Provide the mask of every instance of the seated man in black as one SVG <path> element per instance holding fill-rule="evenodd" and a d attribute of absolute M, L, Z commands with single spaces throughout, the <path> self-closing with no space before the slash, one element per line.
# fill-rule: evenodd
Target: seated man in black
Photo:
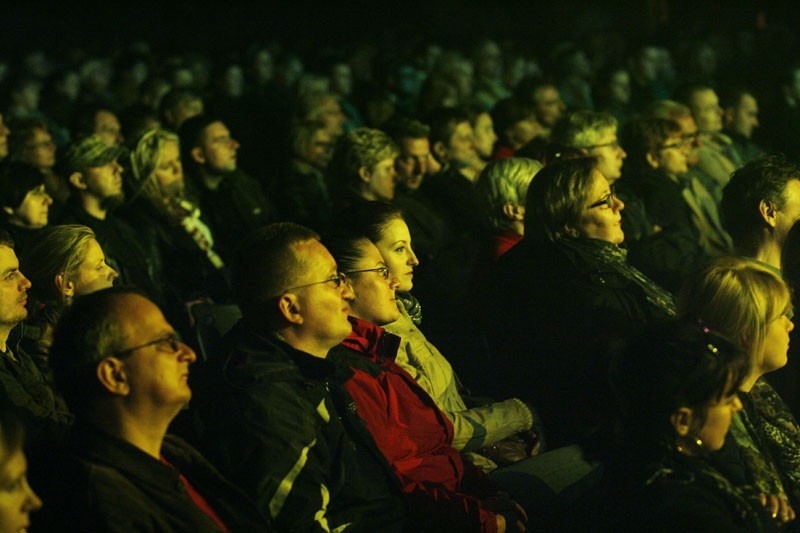
<path fill-rule="evenodd" d="M 65 155 L 65 166 L 72 191 L 63 223 L 76 223 L 90 227 L 95 233 L 99 244 L 106 254 L 107 262 L 119 273 L 121 285 L 135 285 L 160 302 L 163 298 L 157 272 L 157 253 L 149 249 L 138 237 L 136 231 L 114 212 L 126 200 L 123 188 L 122 167 L 118 161 L 122 153 L 120 148 L 109 146 L 96 134 L 71 143 Z"/>
<path fill-rule="evenodd" d="M 32 285 L 19 269 L 19 263 L 14 251 L 14 244 L 8 232 L 0 229 L 0 402 L 9 407 L 25 427 L 27 435 L 27 448 L 34 450 L 59 441 L 66 432 L 72 418 L 62 400 L 49 386 L 29 355 L 18 346 L 21 330 L 15 327 L 29 315 L 26 308 L 28 288 Z"/>
<path fill-rule="evenodd" d="M 190 365 L 196 360 L 195 353 L 181 341 L 156 305 L 133 290 L 111 288 L 79 298 L 63 317 L 52 350 L 55 380 L 78 419 L 65 453 L 54 456 L 56 467 L 37 475 L 34 482 L 47 502 L 47 512 L 35 516 L 37 529 L 53 531 L 66 528 L 83 531 L 105 531 L 121 529 L 132 531 L 267 531 L 271 526 L 241 491 L 228 482 L 195 450 L 178 438 L 167 435 L 168 426 L 192 396 L 188 381 Z"/>
<path fill-rule="evenodd" d="M 396 479 L 356 411 L 353 400 L 342 385 L 353 373 L 327 359 L 328 352 L 351 334 L 348 300 L 353 298 L 352 290 L 338 271 L 336 262 L 313 231 L 291 223 L 279 223 L 260 229 L 242 244 L 233 271 L 234 294 L 244 317 L 223 340 L 223 351 L 208 361 L 199 376 L 192 408 L 201 450 L 255 499 L 261 511 L 274 519 L 279 530 L 316 530 L 400 531 L 405 512 Z"/>
<path fill-rule="evenodd" d="M 223 259 L 229 259 L 242 234 L 265 225 L 274 220 L 276 211 L 263 193 L 259 182 L 238 169 L 238 150 L 240 145 L 222 121 L 214 117 L 201 114 L 187 119 L 178 131 L 181 142 L 181 157 L 187 177 L 186 184 L 189 195 L 198 199 L 202 211 L 217 239 L 217 244 Z"/>

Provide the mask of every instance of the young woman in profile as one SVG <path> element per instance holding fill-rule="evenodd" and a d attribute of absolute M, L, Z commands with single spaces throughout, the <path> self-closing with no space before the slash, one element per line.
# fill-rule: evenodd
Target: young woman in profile
<path fill-rule="evenodd" d="M 612 381 L 618 418 L 618 451 L 608 463 L 603 510 L 603 524 L 608 531 L 766 531 L 777 530 L 777 522 L 770 519 L 755 488 L 735 486 L 711 461 L 710 457 L 723 446 L 733 418 L 743 407 L 736 393 L 749 374 L 748 355 L 706 327 L 695 322 L 680 322 L 662 326 L 631 343 L 612 367 Z"/>

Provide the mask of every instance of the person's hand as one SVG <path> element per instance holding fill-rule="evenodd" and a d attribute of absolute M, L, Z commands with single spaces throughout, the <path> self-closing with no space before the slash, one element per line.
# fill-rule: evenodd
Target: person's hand
<path fill-rule="evenodd" d="M 506 529 L 506 522 L 505 517 L 499 514 L 497 514 L 496 516 L 495 514 L 497 525 L 497 529 L 498 533 L 505 533 Z"/>
<path fill-rule="evenodd" d="M 502 517 L 502 521 L 503 531 L 509 530 L 524 533 L 526 529 L 525 525 L 528 519 L 526 512 L 517 502 L 509 498 L 500 497 L 498 498 L 491 498 L 483 501 L 484 506 L 495 514 L 498 521 L 498 528 L 502 522 L 498 519 Z"/>
<path fill-rule="evenodd" d="M 773 518 L 782 523 L 790 522 L 796 518 L 796 514 L 789 503 L 787 499 L 774 495 L 761 494 L 760 497 L 762 505 L 764 505 Z"/>

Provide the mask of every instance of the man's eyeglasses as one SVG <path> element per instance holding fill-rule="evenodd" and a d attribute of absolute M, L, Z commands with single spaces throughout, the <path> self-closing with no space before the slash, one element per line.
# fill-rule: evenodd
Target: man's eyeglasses
<path fill-rule="evenodd" d="M 385 265 L 380 267 L 353 271 L 350 271 L 345 274 L 349 275 L 349 276 L 354 274 L 368 272 L 377 272 L 381 275 L 384 280 L 388 280 L 389 276 L 389 267 Z"/>
<path fill-rule="evenodd" d="M 335 288 L 341 287 L 342 283 L 348 284 L 347 274 L 343 273 L 337 273 L 337 274 L 327 279 L 298 286 L 291 287 L 284 290 L 283 293 L 302 288 L 308 287 L 314 285 L 325 283 L 333 283 Z"/>
<path fill-rule="evenodd" d="M 599 144 L 583 147 L 583 149 L 588 150 L 590 150 L 598 148 L 610 147 L 614 149 L 617 149 L 621 147 L 619 141 L 615 140 L 607 143 Z"/>
<path fill-rule="evenodd" d="M 613 184 L 610 188 L 610 192 L 607 196 L 600 200 L 589 205 L 586 209 L 591 209 L 605 205 L 610 208 L 612 208 L 616 202 L 617 198 L 615 191 L 615 187 Z"/>
<path fill-rule="evenodd" d="M 126 356 L 135 351 L 143 348 L 156 345 L 157 346 L 165 346 L 169 348 L 172 353 L 176 353 L 181 349 L 182 339 L 178 332 L 173 332 L 169 334 L 149 342 L 130 348 L 116 352 L 112 355 L 115 357 Z"/>

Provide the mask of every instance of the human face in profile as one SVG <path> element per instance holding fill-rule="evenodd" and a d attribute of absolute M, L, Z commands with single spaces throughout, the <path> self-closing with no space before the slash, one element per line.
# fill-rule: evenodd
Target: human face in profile
<path fill-rule="evenodd" d="M 419 261 L 413 250 L 409 229 L 405 221 L 401 218 L 394 218 L 384 225 L 381 232 L 381 238 L 375 244 L 386 264 L 389 268 L 390 274 L 398 278 L 399 284 L 397 291 L 409 292 L 413 287 L 414 268 L 419 265 Z"/>
<path fill-rule="evenodd" d="M 624 240 L 624 234 L 621 227 L 621 212 L 624 207 L 624 203 L 614 195 L 610 185 L 604 176 L 599 171 L 594 170 L 587 202 L 582 211 L 581 217 L 575 230 L 583 237 L 603 240 L 615 244 L 621 244 Z"/>
<path fill-rule="evenodd" d="M 42 508 L 42 502 L 29 485 L 27 479 L 27 461 L 22 449 L 16 449 L 5 458 L 0 469 L 0 533 L 7 533 L 25 531 L 30 525 L 30 513 Z"/>
<path fill-rule="evenodd" d="M 364 239 L 359 248 L 362 255 L 351 271 L 347 272 L 355 297 L 351 304 L 352 315 L 381 326 L 391 323 L 400 318 L 400 312 L 397 306 L 395 293 L 400 283 L 399 279 L 390 273 L 389 269 L 375 245 L 368 240 Z"/>

